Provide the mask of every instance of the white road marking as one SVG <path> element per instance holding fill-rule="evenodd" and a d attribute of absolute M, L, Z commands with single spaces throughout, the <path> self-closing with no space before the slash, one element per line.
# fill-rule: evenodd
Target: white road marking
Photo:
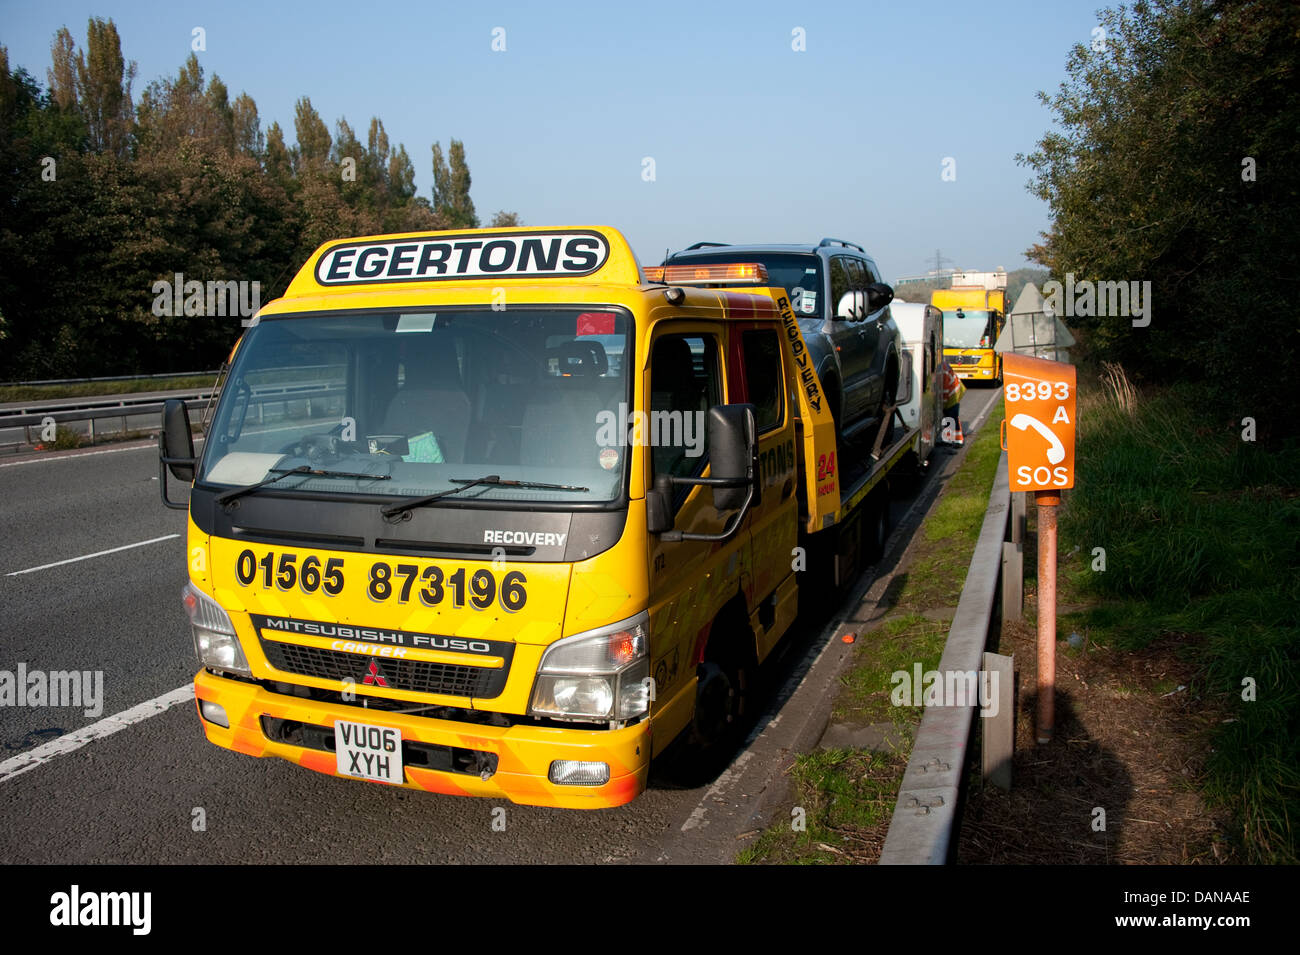
<path fill-rule="evenodd" d="M 1001 393 L 1001 387 L 992 392 L 990 399 L 987 403 L 971 426 L 971 431 L 974 432 L 981 426 L 984 420 L 988 417 L 996 403 Z"/>
<path fill-rule="evenodd" d="M 144 450 L 157 450 L 157 443 L 153 443 L 146 445 L 90 451 L 76 454 L 45 457 L 14 462 L 0 463 L 0 468 L 2 468 L 54 461 L 71 460 L 89 456 Z"/>
<path fill-rule="evenodd" d="M 721 797 L 742 774 L 745 764 L 753 757 L 753 753 L 747 750 L 743 753 L 724 771 L 707 791 L 689 817 L 681 827 L 681 831 L 685 832 L 704 824 L 704 817 L 707 810 L 706 803 L 714 801 L 721 801 Z"/>
<path fill-rule="evenodd" d="M 175 533 L 152 539 L 122 546 L 98 552 L 21 570 L 7 573 L 6 576 L 14 576 L 33 572 L 110 554 L 167 540 L 178 538 L 179 534 Z"/>
<path fill-rule="evenodd" d="M 74 751 L 95 740 L 104 738 L 139 722 L 162 713 L 178 704 L 194 700 L 194 687 L 191 683 L 117 714 L 105 718 L 0 763 L 0 784 L 61 756 Z"/>

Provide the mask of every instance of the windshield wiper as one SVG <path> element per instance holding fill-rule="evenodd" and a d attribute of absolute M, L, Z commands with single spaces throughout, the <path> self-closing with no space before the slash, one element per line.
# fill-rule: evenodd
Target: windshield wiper
<path fill-rule="evenodd" d="M 448 479 L 460 486 L 408 501 L 399 502 L 384 506 L 381 511 L 384 517 L 389 518 L 477 486 L 502 486 L 529 489 L 536 489 L 586 492 L 590 489 L 582 486 L 522 481 L 504 480 L 498 475 L 491 475 L 474 479 Z"/>
<path fill-rule="evenodd" d="M 316 477 L 331 477 L 373 480 L 391 480 L 391 474 L 357 473 L 314 469 L 307 465 L 301 465 L 290 469 L 273 468 L 269 472 L 272 476 L 250 485 L 224 492 L 215 498 L 216 504 L 223 505 L 230 501 L 259 489 L 275 483 L 291 475 L 298 474 Z"/>

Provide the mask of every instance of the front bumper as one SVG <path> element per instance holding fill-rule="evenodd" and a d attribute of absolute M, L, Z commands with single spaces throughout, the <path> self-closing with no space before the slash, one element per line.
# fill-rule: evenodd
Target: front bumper
<path fill-rule="evenodd" d="M 221 677 L 202 670 L 195 678 L 196 701 L 208 701 L 223 706 L 231 725 L 227 729 L 199 717 L 210 743 L 257 757 L 276 756 L 321 773 L 338 776 L 334 751 L 279 741 L 267 735 L 266 727 L 280 721 L 331 730 L 336 719 L 399 728 L 404 744 L 414 743 L 441 750 L 485 754 L 496 768 L 487 775 L 406 765 L 404 787 L 455 795 L 504 798 L 518 804 L 567 808 L 606 808 L 628 803 L 645 789 L 651 750 L 650 720 L 619 730 L 572 729 L 523 725 L 500 727 L 401 714 L 271 693 L 258 685 Z M 555 785 L 547 778 L 552 760 L 604 761 L 610 765 L 610 781 L 600 786 Z"/>

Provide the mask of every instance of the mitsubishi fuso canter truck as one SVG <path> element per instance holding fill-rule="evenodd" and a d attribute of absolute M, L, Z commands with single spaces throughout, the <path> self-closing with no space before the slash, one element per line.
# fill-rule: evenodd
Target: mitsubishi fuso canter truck
<path fill-rule="evenodd" d="M 441 793 L 500 798 L 531 805 L 594 809 L 628 803 L 645 788 L 650 760 L 676 739 L 705 750 L 726 743 L 743 714 L 756 670 L 796 619 L 801 545 L 821 541 L 881 500 L 888 470 L 919 446 L 919 431 L 901 424 L 852 484 L 842 483 L 834 424 L 785 291 L 770 287 L 763 267 L 740 261 L 647 276 L 618 230 L 560 226 L 393 235 L 329 241 L 313 254 L 280 298 L 263 306 L 236 345 L 199 455 L 183 403 L 168 402 L 159 438 L 163 500 L 188 512 L 188 579 L 183 596 L 201 669 L 195 679 L 197 716 L 211 743 L 256 757 L 276 756 L 323 773 Z M 172 500 L 167 477 L 189 484 L 188 502 Z"/>

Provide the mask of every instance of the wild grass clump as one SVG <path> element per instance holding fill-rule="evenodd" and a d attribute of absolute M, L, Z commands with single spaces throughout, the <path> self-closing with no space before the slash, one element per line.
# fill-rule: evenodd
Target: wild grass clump
<path fill-rule="evenodd" d="M 1295 609 L 1300 592 L 1300 451 L 1293 445 L 1266 451 L 1248 439 L 1247 425 L 1229 430 L 1205 423 L 1215 420 L 1202 395 L 1190 387 L 1138 393 L 1118 366 L 1107 365 L 1096 390 L 1078 404 L 1077 481 L 1060 518 L 1063 547 L 1079 546 L 1084 555 L 1104 548 L 1105 570 L 1083 572 L 1081 585 L 1111 602 L 1093 611 L 1094 624 L 1112 630 L 1122 644 L 1138 647 L 1165 633 L 1202 634 L 1195 653 L 1206 692 L 1222 701 L 1231 715 L 1218 733 L 1208 765 L 1207 796 L 1238 811 L 1242 844 L 1249 859 L 1265 862 L 1297 862 L 1293 825 L 1300 810 L 1300 627 Z"/>

